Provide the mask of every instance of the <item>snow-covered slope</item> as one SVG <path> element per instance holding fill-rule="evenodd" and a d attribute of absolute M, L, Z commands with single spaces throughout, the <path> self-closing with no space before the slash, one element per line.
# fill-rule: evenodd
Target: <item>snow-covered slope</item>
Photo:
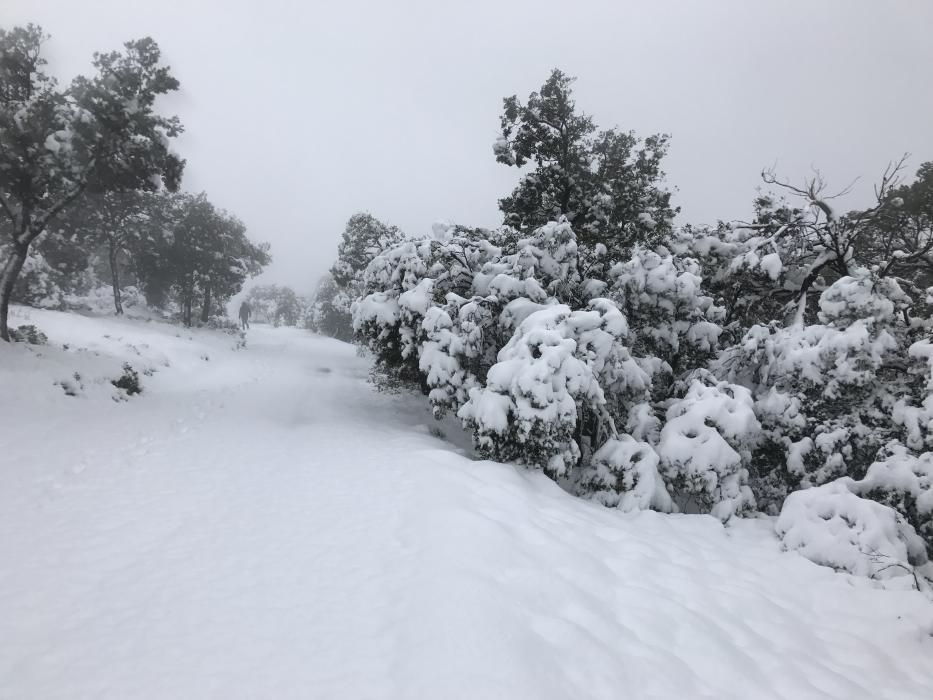
<path fill-rule="evenodd" d="M 254 328 L 239 351 L 231 335 L 149 323 L 15 309 L 14 323 L 34 322 L 50 336 L 50 347 L 0 346 L 0 698 L 764 698 L 929 698 L 933 693 L 933 604 L 918 592 L 884 589 L 780 551 L 771 520 L 744 521 L 726 529 L 709 516 L 627 515 L 570 497 L 543 476 L 496 463 L 471 461 L 453 442 L 432 435 L 423 399 L 375 394 L 365 380 L 367 363 L 349 346 L 293 329 Z M 117 403 L 110 383 L 126 360 L 142 371 L 143 394 Z M 77 373 L 84 388 L 71 398 L 55 383 Z"/>

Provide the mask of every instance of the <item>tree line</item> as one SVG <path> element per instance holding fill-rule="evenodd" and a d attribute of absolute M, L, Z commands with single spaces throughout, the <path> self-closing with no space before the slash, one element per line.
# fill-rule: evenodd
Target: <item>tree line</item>
<path fill-rule="evenodd" d="M 179 89 L 178 81 L 161 61 L 159 46 L 150 37 L 125 43 L 122 50 L 94 54 L 92 76 L 78 76 L 65 87 L 47 72 L 42 50 L 48 36 L 36 25 L 0 30 L 0 295 L 0 339 L 9 340 L 8 313 L 12 301 L 60 306 L 66 294 L 84 292 L 102 281 L 112 286 L 114 313 L 123 313 L 122 290 L 128 286 L 140 289 L 152 306 L 173 305 L 183 323 L 204 322 L 270 260 L 268 245 L 250 242 L 243 221 L 211 204 L 206 195 L 179 192 L 185 161 L 171 149 L 171 143 L 184 129 L 177 117 L 159 114 L 156 98 Z"/>
<path fill-rule="evenodd" d="M 515 190 L 499 201 L 504 223 L 492 231 L 453 224 L 436 225 L 430 235 L 410 238 L 367 215 L 353 216 L 344 234 L 332 272 L 321 284 L 312 307 L 314 328 L 367 346 L 382 380 L 409 384 L 425 393 L 438 417 L 453 412 L 471 432 L 480 455 L 540 469 L 574 493 L 626 510 L 709 512 L 724 521 L 753 512 L 782 514 L 777 527 L 786 545 L 835 568 L 880 575 L 924 565 L 933 542 L 933 320 L 933 163 L 923 163 L 910 180 L 902 157 L 880 175 L 871 204 L 848 212 L 836 207 L 838 197 L 818 175 L 795 184 L 766 169 L 752 219 L 707 226 L 678 225 L 662 168 L 669 137 L 601 129 L 573 103 L 572 79 L 557 69 L 528 99 L 505 98 L 494 153 L 498 162 L 523 170 Z"/>

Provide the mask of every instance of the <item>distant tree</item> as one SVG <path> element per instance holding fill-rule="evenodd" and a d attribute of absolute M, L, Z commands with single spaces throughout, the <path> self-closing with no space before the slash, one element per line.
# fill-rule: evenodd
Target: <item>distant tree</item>
<path fill-rule="evenodd" d="M 198 272 L 198 280 L 201 293 L 201 322 L 206 323 L 209 319 L 213 309 L 241 291 L 246 279 L 258 275 L 271 260 L 268 243 L 256 244 L 247 238 L 245 224 L 233 215 L 221 210 L 215 212 L 210 231 L 214 234 L 206 241 L 204 258 Z M 294 312 L 295 319 L 300 315 L 300 309 Z"/>
<path fill-rule="evenodd" d="M 148 231 L 138 237 L 138 248 L 134 253 L 136 271 L 150 302 L 172 295 L 179 306 L 183 323 L 190 326 L 194 319 L 194 307 L 200 302 L 200 320 L 206 323 L 214 309 L 241 290 L 246 279 L 259 273 L 270 260 L 268 244 L 255 244 L 247 238 L 245 226 L 239 219 L 213 206 L 204 193 L 194 195 L 185 193 L 164 198 L 159 207 L 151 210 Z"/>
<path fill-rule="evenodd" d="M 154 107 L 156 96 L 176 90 L 179 83 L 161 63 L 158 45 L 150 38 L 127 42 L 123 51 L 94 55 L 95 76 L 88 78 L 79 76 L 64 90 L 45 72 L 41 49 L 46 36 L 37 25 L 0 30 L 0 213 L 9 219 L 8 239 L 9 255 L 0 274 L 0 339 L 9 340 L 8 312 L 13 290 L 33 244 L 55 219 L 87 190 L 97 192 L 177 188 L 185 162 L 169 149 L 169 139 L 178 135 L 182 128 L 177 118 L 159 116 Z"/>
<path fill-rule="evenodd" d="M 277 310 L 277 316 L 279 323 L 293 327 L 298 325 L 302 317 L 306 302 L 289 287 L 282 287 Z"/>
<path fill-rule="evenodd" d="M 297 326 L 302 317 L 304 306 L 299 296 L 290 287 L 272 284 L 255 286 L 250 290 L 245 300 L 249 303 L 255 317 L 260 318 L 276 326 L 282 325 Z"/>
<path fill-rule="evenodd" d="M 506 224 L 527 233 L 564 215 L 572 225 L 582 245 L 591 249 L 604 244 L 617 260 L 639 242 L 657 242 L 670 231 L 676 210 L 670 207 L 670 193 L 662 187 L 661 161 L 667 152 L 668 135 L 657 134 L 641 141 L 631 132 L 621 132 L 614 129 L 598 131 L 591 117 L 577 111 L 570 88 L 575 79 L 555 68 L 539 92 L 532 92 L 524 104 L 515 96 L 505 98 L 501 122 L 501 134 L 493 147 L 497 162 L 520 168 L 532 166 L 511 195 L 499 200 Z"/>

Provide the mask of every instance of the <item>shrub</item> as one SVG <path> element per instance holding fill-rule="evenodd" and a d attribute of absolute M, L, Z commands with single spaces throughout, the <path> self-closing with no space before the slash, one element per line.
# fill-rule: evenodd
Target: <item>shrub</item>
<path fill-rule="evenodd" d="M 776 530 L 786 549 L 800 552 L 805 557 L 818 564 L 854 574 L 876 578 L 886 578 L 913 573 L 915 567 L 926 565 L 928 557 L 922 540 L 906 520 L 892 508 L 859 496 L 853 491 L 858 489 L 851 479 L 844 478 L 825 485 L 796 492 L 788 496 L 776 524 Z"/>
<path fill-rule="evenodd" d="M 878 460 L 869 467 L 864 479 L 854 483 L 854 487 L 860 495 L 893 508 L 911 525 L 925 542 L 929 552 L 933 552 L 933 453 L 925 452 L 919 456 L 914 456 L 900 443 L 892 442 L 881 451 Z"/>
<path fill-rule="evenodd" d="M 142 388 L 138 374 L 129 363 L 124 363 L 123 368 L 123 373 L 118 379 L 110 381 L 114 386 L 124 391 L 129 396 L 142 393 Z"/>
<path fill-rule="evenodd" d="M 651 509 L 666 512 L 674 511 L 674 505 L 658 469 L 660 460 L 656 452 L 650 444 L 635 439 L 629 435 L 620 435 L 618 439 L 609 439 L 593 456 L 592 463 L 580 485 L 583 492 L 591 494 L 591 498 L 607 506 L 615 506 L 626 512 Z"/>
<path fill-rule="evenodd" d="M 676 497 L 685 499 L 684 503 L 694 502 L 701 512 L 709 512 L 725 521 L 734 515 L 755 508 L 755 499 L 748 485 L 748 468 L 754 443 L 760 427 L 754 413 L 751 392 L 742 387 L 724 382 L 718 382 L 707 372 L 698 372 L 696 378 L 691 381 L 684 397 L 673 402 L 667 412 L 667 421 L 661 431 L 658 452 L 661 458 L 661 471 Z"/>
<path fill-rule="evenodd" d="M 12 341 L 17 342 L 24 342 L 31 345 L 47 345 L 48 341 L 48 337 L 34 325 L 22 325 L 14 329 L 10 329 L 10 336 Z"/>

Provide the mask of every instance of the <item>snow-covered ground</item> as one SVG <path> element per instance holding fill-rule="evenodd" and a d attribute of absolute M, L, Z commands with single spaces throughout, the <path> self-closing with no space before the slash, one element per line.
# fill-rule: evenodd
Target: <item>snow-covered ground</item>
<path fill-rule="evenodd" d="M 780 549 L 770 520 L 744 521 L 726 529 L 709 516 L 626 515 L 568 496 L 544 476 L 501 464 L 471 461 L 448 426 L 449 441 L 431 434 L 425 401 L 418 397 L 378 395 L 366 381 L 367 364 L 352 347 L 295 329 L 253 328 L 243 350 L 232 335 L 142 322 L 16 308 L 12 324 L 35 323 L 50 336 L 49 347 L 0 346 L 0 698 L 532 698 L 933 698 L 933 603 L 916 591 L 881 589 L 869 581 L 835 573 Z M 110 383 L 126 360 L 141 372 L 144 393 L 122 402 Z M 66 397 L 62 381 L 79 394 Z"/>

